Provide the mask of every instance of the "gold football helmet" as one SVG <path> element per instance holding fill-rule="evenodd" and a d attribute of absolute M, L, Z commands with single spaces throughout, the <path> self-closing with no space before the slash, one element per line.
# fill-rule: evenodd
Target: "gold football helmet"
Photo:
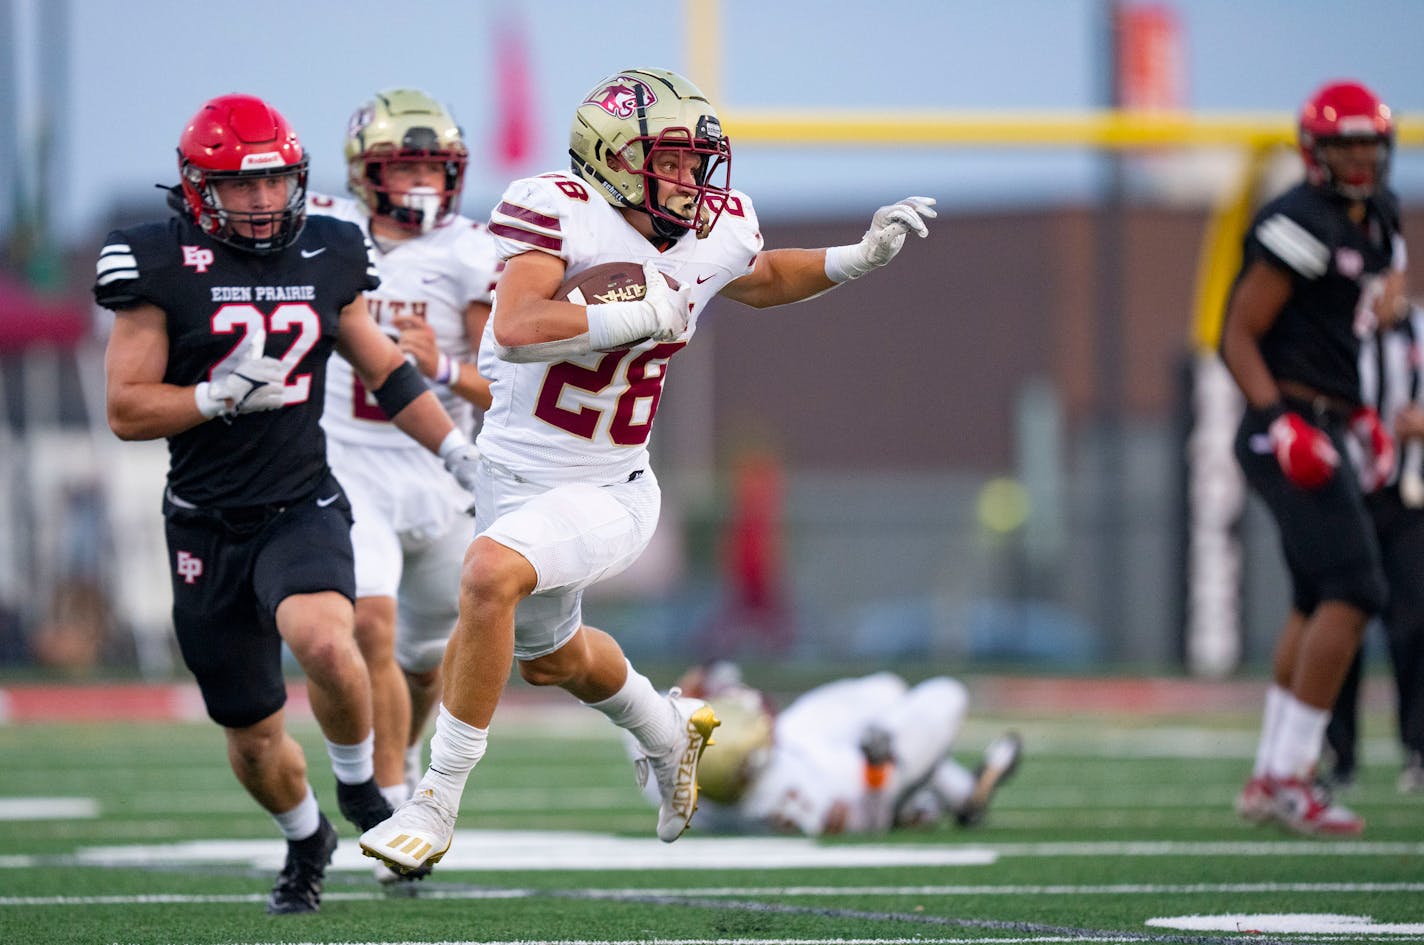
<path fill-rule="evenodd" d="M 469 154 L 460 128 L 448 110 L 428 94 L 417 89 L 390 89 L 379 92 L 354 112 L 348 126 L 345 148 L 348 171 L 348 189 L 375 215 L 385 216 L 402 226 L 424 232 L 447 221 L 457 211 Z M 444 193 L 393 193 L 384 181 L 384 165 L 397 161 L 436 161 L 444 164 Z"/>
<path fill-rule="evenodd" d="M 670 71 L 654 69 L 628 69 L 608 76 L 596 84 L 576 110 L 571 130 L 570 149 L 573 170 L 615 207 L 625 207 L 649 213 L 657 236 L 673 240 L 692 228 L 701 239 L 707 235 L 724 208 L 729 190 L 731 150 L 713 106 L 692 82 Z M 658 176 L 651 163 L 654 150 L 679 149 L 691 152 L 697 159 L 695 197 L 670 207 L 660 202 L 657 180 L 678 184 L 675 178 Z"/>
<path fill-rule="evenodd" d="M 701 795 L 714 802 L 732 804 L 740 800 L 770 758 L 773 741 L 774 720 L 761 693 L 746 686 L 736 686 L 708 699 L 721 723 L 704 753 L 698 769 L 698 782 Z"/>

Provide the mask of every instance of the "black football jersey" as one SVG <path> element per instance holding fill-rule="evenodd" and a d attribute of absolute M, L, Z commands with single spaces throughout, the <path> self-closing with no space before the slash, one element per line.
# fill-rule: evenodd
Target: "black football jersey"
<path fill-rule="evenodd" d="M 285 503 L 308 494 L 328 473 L 324 435 L 320 426 L 327 361 L 337 339 L 340 311 L 360 294 L 380 284 L 365 236 L 355 224 L 313 215 L 294 244 L 273 255 L 246 254 L 211 238 L 182 217 L 110 232 L 100 256 L 94 294 L 100 305 L 117 311 L 150 302 L 166 312 L 169 349 L 164 382 L 184 386 L 212 379 L 249 351 L 254 332 L 264 339 L 263 353 L 289 363 L 284 408 L 216 419 L 169 437 L 169 486 L 176 496 L 204 507 L 229 508 Z"/>
<path fill-rule="evenodd" d="M 1387 191 L 1369 200 L 1363 225 L 1348 218 L 1346 201 L 1304 182 L 1266 204 L 1259 210 L 1245 239 L 1242 272 L 1260 258 L 1290 274 L 1292 295 L 1260 343 L 1263 358 L 1274 377 L 1303 383 L 1318 391 L 1356 404 L 1360 401 L 1358 366 L 1359 340 L 1374 327 L 1374 316 L 1369 307 L 1393 261 L 1400 220 L 1396 198 Z"/>

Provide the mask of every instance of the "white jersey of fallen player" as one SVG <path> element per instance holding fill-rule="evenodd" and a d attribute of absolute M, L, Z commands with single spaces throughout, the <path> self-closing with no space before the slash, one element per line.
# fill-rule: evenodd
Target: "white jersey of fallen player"
<path fill-rule="evenodd" d="M 684 347 L 695 332 L 703 308 L 728 283 L 750 271 L 763 243 L 751 200 L 734 190 L 709 236 L 701 241 L 689 232 L 662 253 L 612 207 L 581 180 L 561 172 L 516 181 L 507 188 L 489 223 L 501 260 L 535 250 L 562 258 L 567 278 L 603 262 L 652 263 L 681 284 L 692 284 L 692 309 L 688 332 L 675 342 L 644 341 L 625 349 L 601 352 L 554 363 L 508 363 L 494 355 L 492 316 L 481 341 L 480 372 L 491 381 L 493 404 L 486 414 L 477 443 L 486 458 L 536 483 L 617 482 L 647 466 L 649 439 L 670 358 Z"/>
<path fill-rule="evenodd" d="M 908 786 L 922 782 L 946 756 L 957 737 L 967 710 L 968 693 L 960 681 L 938 676 L 911 687 L 893 673 L 881 672 L 866 676 L 836 680 L 806 692 L 775 717 L 773 748 L 764 766 L 737 805 L 723 805 L 701 798 L 694 825 L 712 832 L 744 832 L 770 829 L 791 830 L 814 836 L 833 829 L 845 833 L 877 832 L 890 828 L 896 801 Z M 863 733 L 873 724 L 889 734 L 896 761 L 883 789 L 873 790 L 865 780 L 865 758 L 859 745 Z"/>
<path fill-rule="evenodd" d="M 382 284 L 366 296 L 371 315 L 389 335 L 396 337 L 395 318 L 412 314 L 423 317 L 434 329 L 439 349 L 452 359 L 470 361 L 476 342 L 466 336 L 465 311 L 471 302 L 490 303 L 498 264 L 489 230 L 468 218 L 459 216 L 425 234 L 389 244 L 371 239 Z M 323 428 L 328 436 L 353 444 L 400 448 L 423 449 L 391 423 L 344 358 L 334 354 L 329 360 Z M 364 205 L 352 199 L 319 195 L 308 197 L 309 212 L 328 215 L 356 223 L 369 235 L 369 216 Z M 472 403 L 440 386 L 431 385 L 458 428 L 473 433 L 475 413 Z"/>

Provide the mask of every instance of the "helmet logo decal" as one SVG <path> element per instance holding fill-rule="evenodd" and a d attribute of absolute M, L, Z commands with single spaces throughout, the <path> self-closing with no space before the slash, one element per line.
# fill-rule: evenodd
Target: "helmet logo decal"
<path fill-rule="evenodd" d="M 189 245 L 182 245 L 183 260 L 182 265 L 186 267 L 190 266 L 194 268 L 197 273 L 205 273 L 215 260 L 215 256 L 212 250 L 204 247 Z"/>
<path fill-rule="evenodd" d="M 277 166 L 285 166 L 287 162 L 281 153 L 273 151 L 258 153 L 250 153 L 243 156 L 240 167 L 244 171 L 254 169 L 259 169 Z"/>
<path fill-rule="evenodd" d="M 609 84 L 595 91 L 585 100 L 585 104 L 594 104 L 615 118 L 626 119 L 632 117 L 638 102 L 637 88 L 642 89 L 642 102 L 645 107 L 655 104 L 658 100 L 651 88 L 646 83 L 624 76 L 618 76 Z"/>
<path fill-rule="evenodd" d="M 354 137 L 359 135 L 363 130 L 371 124 L 374 119 L 374 103 L 367 103 L 355 111 L 349 119 L 347 132 L 348 136 Z"/>

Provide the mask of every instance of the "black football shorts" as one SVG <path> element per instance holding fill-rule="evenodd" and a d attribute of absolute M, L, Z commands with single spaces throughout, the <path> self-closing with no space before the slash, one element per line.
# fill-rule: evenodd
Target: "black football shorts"
<path fill-rule="evenodd" d="M 1344 439 L 1344 425 L 1340 422 L 1315 422 L 1328 433 L 1342 461 L 1330 481 L 1318 490 L 1305 490 L 1289 481 L 1277 462 L 1261 417 L 1253 411 L 1247 411 L 1236 436 L 1235 452 L 1249 484 L 1265 502 L 1278 525 L 1282 549 L 1291 578 L 1293 607 L 1307 616 L 1324 600 L 1342 600 L 1373 614 L 1383 608 L 1387 591 L 1379 546 Z"/>
<path fill-rule="evenodd" d="M 166 498 L 164 509 L 174 599 L 173 620 L 184 662 L 196 678 L 210 718 L 226 728 L 250 726 L 280 709 L 286 701 L 280 636 L 274 619 L 278 605 L 291 595 L 334 590 L 355 601 L 354 563 L 350 535 L 352 517 L 349 503 L 334 477 L 328 477 L 321 486 L 304 498 L 287 505 L 234 510 L 186 509 Z"/>

